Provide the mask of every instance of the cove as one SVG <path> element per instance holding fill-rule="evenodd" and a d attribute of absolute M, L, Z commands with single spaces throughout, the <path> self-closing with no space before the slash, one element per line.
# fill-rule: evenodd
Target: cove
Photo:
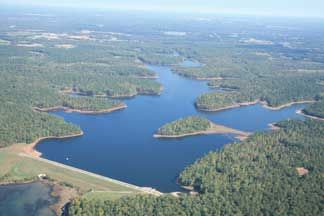
<path fill-rule="evenodd" d="M 53 216 L 56 214 L 48 207 L 56 202 L 56 198 L 51 196 L 51 192 L 52 190 L 50 186 L 39 182 L 35 182 L 34 183 L 3 185 L 0 186 L 0 209 L 1 215 L 14 215 L 37 216 Z"/>
<path fill-rule="evenodd" d="M 140 186 L 152 187 L 163 192 L 180 191 L 181 187 L 176 183 L 176 178 L 184 168 L 209 152 L 217 150 L 224 145 L 236 141 L 231 135 L 206 135 L 189 137 L 178 139 L 154 139 L 153 135 L 159 127 L 171 121 L 191 115 L 201 115 L 216 123 L 237 129 L 249 132 L 268 130 L 268 124 L 289 118 L 300 119 L 305 117 L 296 114 L 296 110 L 301 109 L 306 105 L 298 104 L 279 110 L 270 110 L 263 107 L 259 104 L 211 113 L 197 111 L 194 105 L 194 101 L 200 94 L 210 91 L 205 81 L 190 80 L 173 73 L 170 67 L 148 65 L 147 67 L 158 74 L 158 81 L 164 86 L 164 90 L 160 96 L 138 96 L 132 99 L 125 100 L 128 108 L 123 110 L 101 115 L 84 115 L 76 113 L 67 113 L 60 111 L 51 113 L 62 117 L 67 121 L 79 125 L 84 132 L 84 136 L 62 140 L 46 140 L 37 146 L 37 150 L 43 153 L 42 157 L 102 175 Z"/>

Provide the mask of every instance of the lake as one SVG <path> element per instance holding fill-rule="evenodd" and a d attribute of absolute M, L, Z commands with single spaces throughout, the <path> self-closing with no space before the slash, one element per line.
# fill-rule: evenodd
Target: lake
<path fill-rule="evenodd" d="M 174 139 L 154 139 L 153 135 L 159 127 L 171 121 L 191 115 L 198 115 L 206 117 L 213 122 L 237 129 L 250 132 L 268 130 L 268 124 L 289 118 L 304 119 L 301 115 L 295 114 L 296 110 L 303 108 L 304 104 L 298 104 L 276 111 L 263 108 L 260 104 L 211 113 L 197 111 L 194 105 L 194 101 L 200 94 L 210 91 L 205 81 L 190 80 L 173 73 L 169 67 L 161 66 L 146 66 L 151 70 L 156 72 L 159 76 L 158 81 L 164 86 L 164 90 L 160 96 L 138 96 L 132 99 L 125 100 L 129 108 L 108 114 L 96 115 L 84 115 L 76 113 L 66 113 L 62 111 L 52 113 L 62 117 L 67 121 L 79 125 L 84 132 L 84 136 L 62 140 L 53 139 L 44 141 L 37 146 L 37 150 L 43 153 L 42 157 L 116 179 L 140 186 L 152 187 L 164 192 L 178 191 L 182 189 L 176 183 L 177 176 L 184 168 L 209 152 L 219 149 L 224 145 L 236 140 L 230 135 L 206 135 Z M 185 65 L 196 67 L 198 62 L 191 63 L 187 61 Z"/>
<path fill-rule="evenodd" d="M 51 190 L 52 190 L 50 186 L 39 182 L 35 182 L 33 183 L 22 184 L 2 185 L 0 187 L 0 215 L 8 215 L 16 216 L 20 215 L 29 216 L 55 216 L 54 212 L 48 207 L 56 202 L 56 198 L 51 196 Z"/>

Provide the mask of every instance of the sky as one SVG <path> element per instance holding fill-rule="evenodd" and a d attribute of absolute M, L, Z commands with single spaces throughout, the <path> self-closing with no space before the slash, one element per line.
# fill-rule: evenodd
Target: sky
<path fill-rule="evenodd" d="M 280 16 L 311 17 L 324 17 L 324 0 L 0 0 L 0 6 L 5 5 L 42 6 L 63 7 L 86 8 L 114 9 L 123 10 L 136 10 L 155 11 L 178 12 L 190 12 L 203 13 L 224 14 L 251 15 Z"/>

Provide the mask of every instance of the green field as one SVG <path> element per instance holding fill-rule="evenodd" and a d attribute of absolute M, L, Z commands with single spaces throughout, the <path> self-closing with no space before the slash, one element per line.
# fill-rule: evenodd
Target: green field
<path fill-rule="evenodd" d="M 0 170 L 1 182 L 6 183 L 23 182 L 37 180 L 39 174 L 45 174 L 54 181 L 64 185 L 70 185 L 77 189 L 80 193 L 84 193 L 92 191 L 103 191 L 107 192 L 105 196 L 109 197 L 110 195 L 114 198 L 119 195 L 120 196 L 143 192 L 143 191 L 128 187 L 122 185 L 108 180 L 106 180 L 66 168 L 35 158 L 25 156 L 20 150 L 23 144 L 0 149 L 0 164 L 1 162 Z"/>

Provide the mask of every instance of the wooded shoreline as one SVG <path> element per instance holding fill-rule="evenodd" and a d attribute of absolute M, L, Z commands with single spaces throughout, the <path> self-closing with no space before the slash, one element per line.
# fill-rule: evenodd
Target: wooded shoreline
<path fill-rule="evenodd" d="M 324 121 L 324 118 L 322 118 L 315 116 L 306 114 L 303 110 L 297 110 L 296 113 L 300 115 L 302 115 L 309 118 L 317 120 Z"/>
<path fill-rule="evenodd" d="M 73 109 L 68 107 L 60 106 L 53 107 L 47 108 L 42 108 L 34 107 L 34 110 L 42 112 L 49 112 L 62 110 L 66 112 L 74 112 L 84 114 L 101 114 L 108 113 L 119 110 L 127 108 L 127 106 L 126 104 L 122 104 L 108 109 L 99 110 L 97 111 L 87 110 Z"/>
<path fill-rule="evenodd" d="M 247 138 L 250 134 L 251 133 L 241 131 L 223 126 L 222 125 L 218 125 L 214 123 L 211 122 L 211 126 L 209 129 L 201 131 L 197 131 L 189 133 L 185 133 L 177 135 L 167 135 L 159 134 L 157 133 L 152 136 L 155 138 L 167 138 L 165 139 L 172 138 L 181 138 L 189 136 L 201 135 L 216 134 L 232 134 L 237 135 L 236 138 L 240 140 L 243 140 Z"/>
<path fill-rule="evenodd" d="M 76 137 L 83 136 L 84 132 L 82 131 L 79 133 L 69 135 L 61 136 L 52 136 L 42 137 L 37 139 L 33 142 L 29 144 L 23 144 L 26 145 L 22 147 L 23 152 L 31 156 L 39 158 L 40 156 L 41 158 L 42 153 L 36 150 L 36 146 L 43 141 L 50 139 L 64 139 Z"/>
<path fill-rule="evenodd" d="M 197 109 L 201 111 L 208 112 L 216 112 L 230 109 L 237 108 L 244 106 L 254 105 L 260 103 L 264 108 L 272 110 L 279 110 L 296 104 L 300 104 L 313 103 L 317 101 L 313 100 L 307 100 L 303 101 L 291 102 L 275 107 L 270 107 L 266 101 L 256 100 L 255 101 L 238 103 L 232 105 L 214 109 L 207 109 L 199 108 L 196 104 Z"/>

